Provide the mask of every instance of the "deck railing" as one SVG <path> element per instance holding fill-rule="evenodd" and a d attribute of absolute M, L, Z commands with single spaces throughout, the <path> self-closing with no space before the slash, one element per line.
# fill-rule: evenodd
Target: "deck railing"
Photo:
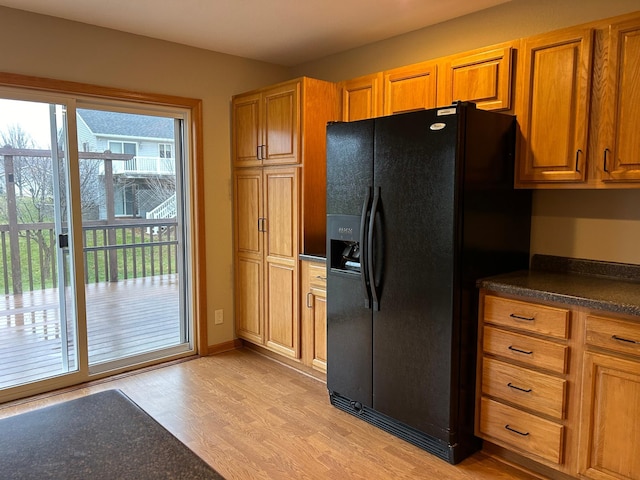
<path fill-rule="evenodd" d="M 108 224 L 104 221 L 84 222 L 82 232 L 85 283 L 115 282 L 125 279 L 177 273 L 178 265 L 178 248 L 177 223 L 175 219 L 144 220 L 131 219 L 127 221 L 120 220 L 115 223 Z M 17 224 L 19 248 L 20 261 L 12 261 L 9 229 L 9 225 L 0 225 L 0 289 L 6 294 L 45 289 L 58 286 L 58 275 L 55 257 L 58 244 L 53 223 L 42 223 L 38 224 Z M 68 248 L 63 248 L 63 254 L 68 255 Z"/>

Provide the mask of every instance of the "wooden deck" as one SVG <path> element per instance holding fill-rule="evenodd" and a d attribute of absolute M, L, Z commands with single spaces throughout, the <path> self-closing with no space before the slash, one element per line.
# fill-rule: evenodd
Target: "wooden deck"
<path fill-rule="evenodd" d="M 181 342 L 179 314 L 179 291 L 177 274 L 125 280 L 115 283 L 90 284 L 86 286 L 89 363 L 93 364 L 177 345 Z M 57 306 L 57 289 L 32 291 L 19 295 L 6 295 L 0 299 L 0 389 L 28 382 L 65 372 L 62 365 L 62 343 Z M 75 335 L 69 328 L 69 358 L 70 370 L 76 370 Z"/>

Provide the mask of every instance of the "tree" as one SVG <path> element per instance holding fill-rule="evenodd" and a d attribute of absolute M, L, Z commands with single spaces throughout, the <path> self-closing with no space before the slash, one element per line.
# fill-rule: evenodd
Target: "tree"
<path fill-rule="evenodd" d="M 17 190 L 16 213 L 17 223 L 34 225 L 53 224 L 55 217 L 55 200 L 54 177 L 55 172 L 52 155 L 35 148 L 35 143 L 29 134 L 18 124 L 12 124 L 0 133 L 2 144 L 9 148 L 32 151 L 33 155 L 12 155 L 14 178 L 13 184 Z M 104 196 L 100 187 L 99 172 L 101 160 L 85 159 L 79 162 L 81 201 L 82 212 L 95 211 L 104 200 Z M 53 262 L 56 245 L 56 237 L 48 226 L 47 228 L 30 228 L 18 231 L 19 237 L 28 239 L 30 243 L 37 244 L 42 255 L 41 270 L 42 281 L 53 280 Z M 61 130 L 57 137 L 59 184 L 60 191 L 59 202 L 64 225 L 68 211 L 67 178 L 68 164 L 65 151 L 66 137 Z M 0 214 L 6 223 L 9 216 L 6 200 L 0 204 Z M 0 162 L 4 170 L 4 162 Z"/>

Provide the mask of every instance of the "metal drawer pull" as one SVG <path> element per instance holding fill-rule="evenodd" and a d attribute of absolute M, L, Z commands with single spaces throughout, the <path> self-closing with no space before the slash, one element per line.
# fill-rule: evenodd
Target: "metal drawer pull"
<path fill-rule="evenodd" d="M 531 388 L 527 389 L 522 388 L 514 385 L 510 382 L 506 385 L 510 388 L 527 393 L 533 392 Z"/>
<path fill-rule="evenodd" d="M 517 430 L 509 426 L 511 425 L 507 424 L 504 428 L 519 435 L 524 436 L 528 436 L 529 434 L 529 432 L 524 433 Z"/>
<path fill-rule="evenodd" d="M 316 276 L 315 278 L 320 280 L 325 281 L 327 280 L 327 277 L 325 276 L 318 276 L 320 275 Z"/>
<path fill-rule="evenodd" d="M 618 335 L 612 335 L 612 337 L 611 338 L 617 341 L 619 341 L 634 344 L 640 344 L 640 341 L 638 341 L 617 336 Z"/>
<path fill-rule="evenodd" d="M 511 313 L 513 314 L 510 314 L 510 317 L 518 320 L 533 321 L 535 320 L 535 317 L 528 317 L 522 316 L 515 314 Z"/>
<path fill-rule="evenodd" d="M 516 352 L 524 354 L 529 355 L 533 354 L 533 351 L 527 351 L 516 348 L 512 346 L 509 346 L 508 349 Z"/>

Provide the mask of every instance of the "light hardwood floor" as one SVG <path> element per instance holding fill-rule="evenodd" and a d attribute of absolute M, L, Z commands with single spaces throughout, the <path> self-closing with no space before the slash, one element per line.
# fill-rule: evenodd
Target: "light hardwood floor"
<path fill-rule="evenodd" d="M 247 349 L 243 349 L 212 356 L 199 358 L 12 403 L 0 405 L 0 418 L 112 388 L 120 389 L 160 423 L 228 479 L 365 479 L 369 480 L 400 479 L 530 479 L 533 478 L 480 452 L 457 465 L 453 466 L 330 405 L 325 384 Z"/>

